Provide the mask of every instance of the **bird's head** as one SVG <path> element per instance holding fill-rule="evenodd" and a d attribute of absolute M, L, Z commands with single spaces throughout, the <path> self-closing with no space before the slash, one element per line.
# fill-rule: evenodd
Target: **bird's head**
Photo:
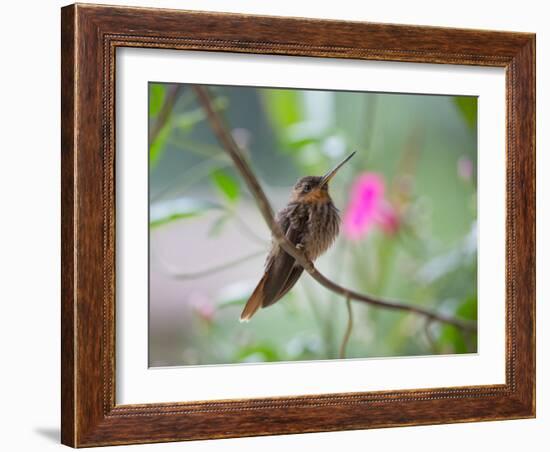
<path fill-rule="evenodd" d="M 298 202 L 304 202 L 313 203 L 326 202 L 330 201 L 330 196 L 328 190 L 329 182 L 343 165 L 352 158 L 355 153 L 355 151 L 342 161 L 334 168 L 323 176 L 308 176 L 300 178 L 294 186 L 292 193 L 292 200 Z"/>

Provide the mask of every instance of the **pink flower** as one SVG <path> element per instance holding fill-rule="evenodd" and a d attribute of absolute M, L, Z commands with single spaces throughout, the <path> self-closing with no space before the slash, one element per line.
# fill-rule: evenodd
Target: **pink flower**
<path fill-rule="evenodd" d="M 190 304 L 193 310 L 197 316 L 209 324 L 213 321 L 216 311 L 214 306 L 206 295 L 206 294 L 195 292 L 190 295 Z"/>
<path fill-rule="evenodd" d="M 396 211 L 392 205 L 388 201 L 384 200 L 381 204 L 376 217 L 375 220 L 378 225 L 386 234 L 391 235 L 396 233 L 399 227 L 399 217 Z"/>
<path fill-rule="evenodd" d="M 471 159 L 465 156 L 461 156 L 457 162 L 457 173 L 460 178 L 467 182 L 471 181 L 473 174 L 473 163 Z"/>
<path fill-rule="evenodd" d="M 357 240 L 367 234 L 374 225 L 379 226 L 386 234 L 392 234 L 396 232 L 399 226 L 399 219 L 396 211 L 392 205 L 385 199 L 385 185 L 383 177 L 376 173 L 363 173 L 356 180 L 352 186 L 350 200 L 345 212 L 343 221 L 344 233 L 349 239 Z"/>

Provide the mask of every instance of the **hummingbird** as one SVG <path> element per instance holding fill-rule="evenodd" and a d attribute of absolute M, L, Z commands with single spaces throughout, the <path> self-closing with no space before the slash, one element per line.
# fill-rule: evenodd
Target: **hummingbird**
<path fill-rule="evenodd" d="M 332 244 L 338 235 L 340 226 L 340 218 L 339 213 L 330 196 L 328 184 L 340 168 L 354 156 L 354 152 L 323 176 L 308 176 L 300 178 L 293 187 L 288 204 L 276 214 L 276 222 L 287 239 L 303 252 L 308 260 L 313 261 L 325 252 Z M 280 247 L 276 239 L 272 237 L 271 249 L 266 259 L 263 276 L 245 305 L 240 317 L 240 321 L 249 321 L 259 308 L 264 308 L 272 305 L 281 299 L 296 283 L 304 270 L 302 266 L 297 263 L 294 258 Z"/>

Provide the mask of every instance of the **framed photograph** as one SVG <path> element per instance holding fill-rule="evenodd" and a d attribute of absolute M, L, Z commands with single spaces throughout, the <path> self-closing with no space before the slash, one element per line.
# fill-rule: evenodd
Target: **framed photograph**
<path fill-rule="evenodd" d="M 80 447 L 535 417 L 535 38 L 534 34 L 75 4 L 62 8 L 62 443 Z"/>

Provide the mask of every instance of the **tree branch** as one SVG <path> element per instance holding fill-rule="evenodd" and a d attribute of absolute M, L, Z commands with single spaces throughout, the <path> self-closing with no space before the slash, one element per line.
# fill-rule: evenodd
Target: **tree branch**
<path fill-rule="evenodd" d="M 171 114 L 177 99 L 182 89 L 182 85 L 176 84 L 169 88 L 165 99 L 157 118 L 157 120 L 151 129 L 149 137 L 149 147 L 150 147 L 166 123 Z"/>
<path fill-rule="evenodd" d="M 310 260 L 285 237 L 275 220 L 273 210 L 262 188 L 221 117 L 215 110 L 209 92 L 202 86 L 194 85 L 193 88 L 206 113 L 211 126 L 219 142 L 232 159 L 237 168 L 255 199 L 259 209 L 274 238 L 283 249 L 290 255 L 319 283 L 326 288 L 340 295 L 346 299 L 351 299 L 382 308 L 410 312 L 433 320 L 452 325 L 460 329 L 475 332 L 477 328 L 475 324 L 442 314 L 417 306 L 388 300 L 384 300 L 359 293 L 341 286 L 330 280 L 318 271 Z"/>

